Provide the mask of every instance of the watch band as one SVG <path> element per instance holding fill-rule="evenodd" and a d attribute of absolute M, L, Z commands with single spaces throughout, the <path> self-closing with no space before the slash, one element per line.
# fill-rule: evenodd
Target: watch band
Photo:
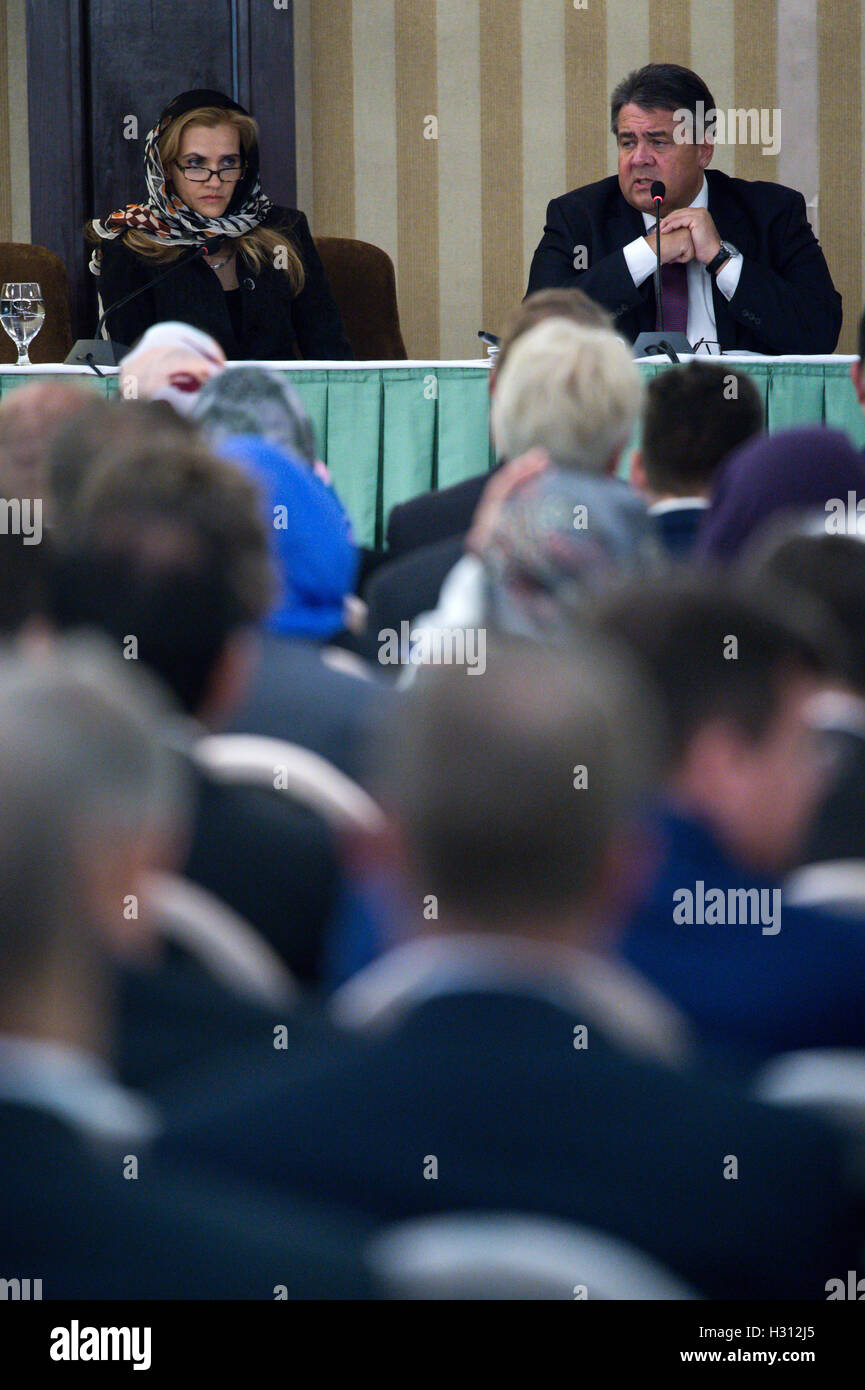
<path fill-rule="evenodd" d="M 734 256 L 737 254 L 736 248 L 722 240 L 720 249 L 712 261 L 706 265 L 706 269 L 709 274 L 713 276 Z"/>

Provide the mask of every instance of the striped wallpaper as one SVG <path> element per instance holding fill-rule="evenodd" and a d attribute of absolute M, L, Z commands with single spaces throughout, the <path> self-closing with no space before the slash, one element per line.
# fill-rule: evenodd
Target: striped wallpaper
<path fill-rule="evenodd" d="M 479 327 L 497 331 L 510 307 L 521 298 L 549 198 L 615 171 L 615 146 L 608 129 L 608 94 L 621 76 L 649 61 L 678 61 L 694 67 L 707 80 L 719 108 L 780 108 L 782 141 L 776 157 L 748 145 L 718 147 L 713 165 L 736 176 L 782 181 L 802 191 L 846 308 L 840 350 L 851 352 L 863 299 L 865 147 L 862 128 L 865 19 L 859 0 L 295 0 L 299 199 L 318 234 L 357 237 L 384 246 L 396 264 L 403 332 L 410 357 L 477 357 Z"/>
<path fill-rule="evenodd" d="M 29 174 L 25 0 L 0 0 L 0 240 L 30 241 L 29 194 Z"/>

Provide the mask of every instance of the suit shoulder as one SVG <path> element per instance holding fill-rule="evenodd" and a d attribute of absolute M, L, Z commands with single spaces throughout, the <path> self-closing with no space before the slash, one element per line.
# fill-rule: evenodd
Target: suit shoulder
<path fill-rule="evenodd" d="M 562 212 L 581 210 L 592 213 L 602 210 L 612 201 L 621 196 L 618 180 L 617 176 L 610 176 L 596 182 L 578 187 L 552 200 L 551 205 L 559 207 Z"/>
<path fill-rule="evenodd" d="M 311 237 L 311 233 L 308 221 L 303 211 L 295 208 L 275 205 L 270 210 L 264 220 L 262 225 L 271 230 L 290 234 L 296 240 L 304 240 Z"/>
<path fill-rule="evenodd" d="M 766 180 L 747 180 L 726 175 L 719 171 L 709 171 L 710 189 L 726 197 L 737 200 L 751 209 L 763 211 L 776 211 L 790 207 L 800 201 L 804 201 L 803 196 L 799 191 L 782 184 Z"/>

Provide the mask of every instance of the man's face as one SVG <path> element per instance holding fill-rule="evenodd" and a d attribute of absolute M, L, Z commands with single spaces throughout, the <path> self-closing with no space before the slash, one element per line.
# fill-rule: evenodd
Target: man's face
<path fill-rule="evenodd" d="M 619 112 L 617 133 L 618 155 L 618 177 L 622 194 L 631 206 L 643 212 L 652 213 L 651 184 L 658 179 L 666 185 L 666 197 L 661 209 L 663 215 L 690 205 L 702 185 L 703 171 L 711 160 L 713 152 L 712 144 L 677 143 L 673 135 L 677 127 L 673 110 L 647 110 L 629 103 Z"/>
<path fill-rule="evenodd" d="M 808 721 L 809 704 L 819 687 L 816 681 L 804 676 L 784 680 L 774 717 L 757 742 L 731 730 L 725 755 L 716 765 L 717 775 L 713 792 L 718 818 L 715 822 L 735 859 L 759 873 L 779 873 L 794 861 L 826 784 L 826 768 L 818 740 Z"/>

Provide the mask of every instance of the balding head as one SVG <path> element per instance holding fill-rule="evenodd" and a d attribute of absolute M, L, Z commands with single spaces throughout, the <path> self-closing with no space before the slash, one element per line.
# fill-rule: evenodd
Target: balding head
<path fill-rule="evenodd" d="M 79 413 L 94 402 L 93 389 L 61 382 L 49 381 L 22 386 L 4 396 L 0 404 L 0 495 L 7 497 L 42 497 L 44 492 L 47 455 L 59 432 Z"/>

